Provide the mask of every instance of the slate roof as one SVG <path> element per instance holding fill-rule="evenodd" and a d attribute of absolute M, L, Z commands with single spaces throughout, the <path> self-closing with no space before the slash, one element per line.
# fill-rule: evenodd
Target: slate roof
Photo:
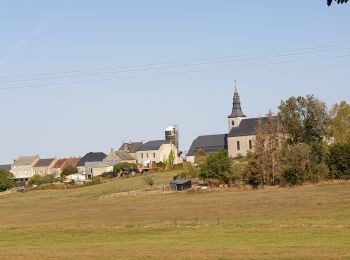
<path fill-rule="evenodd" d="M 34 167 L 49 167 L 51 164 L 55 159 L 54 158 L 51 158 L 47 159 L 42 159 L 38 160 L 36 164 L 35 163 Z"/>
<path fill-rule="evenodd" d="M 131 153 L 136 153 L 138 149 L 143 143 L 144 142 L 124 142 L 119 149 L 119 151 L 125 151 Z"/>
<path fill-rule="evenodd" d="M 205 135 L 197 137 L 193 142 L 187 154 L 187 156 L 195 156 L 198 151 L 199 150 L 203 150 L 207 153 L 216 152 L 220 150 L 221 149 L 227 149 L 227 134 L 218 134 L 214 135 Z"/>
<path fill-rule="evenodd" d="M 11 165 L 9 164 L 5 164 L 7 165 L 0 165 L 0 169 L 7 170 L 5 171 L 10 171 L 11 169 Z"/>
<path fill-rule="evenodd" d="M 114 151 L 115 154 L 122 160 L 135 160 L 135 158 L 128 153 L 129 152 L 123 151 Z"/>
<path fill-rule="evenodd" d="M 138 149 L 138 151 L 142 151 L 157 150 L 162 146 L 160 145 L 167 144 L 170 142 L 163 140 L 152 140 L 154 141 L 149 141 L 141 145 Z"/>
<path fill-rule="evenodd" d="M 104 158 L 108 156 L 104 153 L 100 152 L 89 152 L 80 159 L 77 165 L 77 167 L 85 166 L 85 163 L 88 162 L 96 162 L 103 161 Z"/>
<path fill-rule="evenodd" d="M 227 117 L 229 118 L 242 117 L 246 117 L 246 116 L 242 111 L 241 107 L 240 98 L 236 87 L 235 90 L 233 100 L 233 105 L 231 114 Z"/>
<path fill-rule="evenodd" d="M 239 136 L 243 136 L 256 135 L 258 127 L 259 127 L 259 122 L 263 124 L 264 123 L 268 120 L 268 117 L 261 117 L 259 118 L 255 118 L 243 119 L 240 123 L 238 127 L 233 127 L 230 131 L 228 136 L 231 137 Z M 276 115 L 272 118 L 277 119 Z"/>
<path fill-rule="evenodd" d="M 20 156 L 22 157 L 18 157 L 13 164 L 13 166 L 19 166 L 30 165 L 39 157 L 37 156 Z"/>

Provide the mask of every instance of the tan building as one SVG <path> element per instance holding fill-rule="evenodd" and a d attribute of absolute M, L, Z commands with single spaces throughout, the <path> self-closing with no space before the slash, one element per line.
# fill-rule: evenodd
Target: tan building
<path fill-rule="evenodd" d="M 39 160 L 40 159 L 38 155 L 36 156 L 22 156 L 17 158 L 11 166 L 11 168 L 10 172 L 13 174 L 15 179 L 21 181 L 27 181 L 34 175 L 34 171 L 33 167 Z"/>
<path fill-rule="evenodd" d="M 52 171 L 54 166 L 57 161 L 58 160 L 54 158 L 50 158 L 48 159 L 39 159 L 33 167 L 34 174 L 40 175 L 44 175 L 51 174 L 54 172 Z"/>
<path fill-rule="evenodd" d="M 73 157 L 69 158 L 65 158 L 57 160 L 52 170 L 52 175 L 53 173 L 55 177 L 60 177 L 63 169 L 66 167 L 70 166 L 73 167 L 77 167 L 77 165 L 80 159 L 80 157 Z"/>
<path fill-rule="evenodd" d="M 136 154 L 135 152 L 135 157 L 133 156 L 129 153 L 125 151 L 116 151 L 112 148 L 110 152 L 104 160 L 103 158 L 103 162 L 108 162 L 116 164 L 121 162 L 136 163 Z"/>
<path fill-rule="evenodd" d="M 145 143 L 139 147 L 137 152 L 136 153 L 137 163 L 142 164 L 148 164 L 154 162 L 154 163 L 163 162 L 168 158 L 171 151 L 173 151 L 175 156 L 175 159 L 174 164 L 178 163 L 178 151 L 176 147 L 173 143 L 163 140 L 153 140 L 155 141 L 150 141 Z"/>

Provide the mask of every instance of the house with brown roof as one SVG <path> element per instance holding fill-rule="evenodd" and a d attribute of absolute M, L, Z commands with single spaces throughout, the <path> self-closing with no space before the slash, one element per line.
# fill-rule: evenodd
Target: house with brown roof
<path fill-rule="evenodd" d="M 34 171 L 33 167 L 40 159 L 38 155 L 34 156 L 21 156 L 17 158 L 11 166 L 11 168 L 10 172 L 14 175 L 14 179 L 15 179 L 19 181 L 27 181 L 34 175 Z"/>
<path fill-rule="evenodd" d="M 57 159 L 53 158 L 50 158 L 46 159 L 39 159 L 33 167 L 34 174 L 41 175 L 53 174 L 52 173 L 52 171 L 53 167 L 57 161 Z"/>
<path fill-rule="evenodd" d="M 73 167 L 77 167 L 77 165 L 80 159 L 80 157 L 72 157 L 70 158 L 65 158 L 57 160 L 52 170 L 52 175 L 53 173 L 55 177 L 60 177 L 63 169 L 70 166 Z"/>

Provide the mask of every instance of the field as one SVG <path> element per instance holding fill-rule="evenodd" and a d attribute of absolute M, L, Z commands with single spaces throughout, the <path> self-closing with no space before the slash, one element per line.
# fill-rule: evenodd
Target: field
<path fill-rule="evenodd" d="M 121 197 L 108 195 L 118 192 L 146 188 L 143 177 L 135 177 L 77 189 L 36 191 L 0 196 L 0 258 L 31 259 L 52 259 L 56 258 L 77 259 L 155 258 L 168 259 L 221 259 L 244 258 L 265 259 L 278 258 L 289 259 L 350 258 L 350 182 L 330 184 L 309 185 L 293 188 L 267 188 L 255 191 L 189 192 L 153 195 L 149 194 Z M 166 184 L 174 173 L 155 175 L 155 186 Z"/>

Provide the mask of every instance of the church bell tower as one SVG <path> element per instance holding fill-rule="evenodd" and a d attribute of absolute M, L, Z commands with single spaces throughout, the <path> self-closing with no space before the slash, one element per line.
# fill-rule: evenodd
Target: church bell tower
<path fill-rule="evenodd" d="M 233 105 L 231 114 L 228 117 L 228 129 L 229 133 L 230 131 L 233 127 L 238 127 L 242 119 L 246 118 L 246 117 L 245 113 L 244 115 L 241 108 L 240 97 L 237 90 L 236 81 L 235 82 L 235 90 L 233 98 Z"/>

